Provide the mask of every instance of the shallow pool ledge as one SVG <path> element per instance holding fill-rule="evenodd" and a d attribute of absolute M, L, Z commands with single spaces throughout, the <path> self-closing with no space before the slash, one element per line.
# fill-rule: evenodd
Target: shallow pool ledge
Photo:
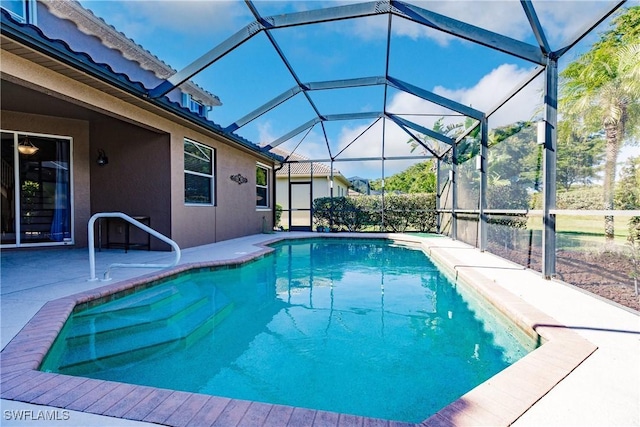
<path fill-rule="evenodd" d="M 291 426 L 310 425 L 343 426 L 372 426 L 405 427 L 413 424 L 233 399 L 43 372 L 37 370 L 67 319 L 76 307 L 108 300 L 118 293 L 134 292 L 152 281 L 195 268 L 217 267 L 229 264 L 238 265 L 263 256 L 272 251 L 267 245 L 290 237 L 283 236 L 264 241 L 257 251 L 229 261 L 214 261 L 180 265 L 174 268 L 111 284 L 46 303 L 0 353 L 0 369 L 2 373 L 0 398 L 126 419 L 176 426 L 235 425 Z M 416 243 L 457 281 L 471 287 L 543 345 L 419 424 L 423 426 L 509 426 L 590 356 L 597 347 L 554 319 L 530 305 L 509 290 L 503 280 L 505 268 L 517 276 L 514 280 L 540 280 L 534 273 L 494 257 L 487 263 L 473 265 L 472 258 L 477 259 L 479 252 L 459 243 L 442 238 L 432 239 L 391 233 L 359 234 L 317 234 L 301 237 L 328 238 L 338 237 L 383 238 Z"/>

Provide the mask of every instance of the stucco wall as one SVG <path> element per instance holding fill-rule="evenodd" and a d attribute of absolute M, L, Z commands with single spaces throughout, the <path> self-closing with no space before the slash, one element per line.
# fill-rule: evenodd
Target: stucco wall
<path fill-rule="evenodd" d="M 313 199 L 324 197 L 330 197 L 331 193 L 330 192 L 330 182 L 328 177 L 324 176 L 320 177 L 314 177 L 313 184 Z M 334 197 L 338 194 L 334 193 Z"/>
<path fill-rule="evenodd" d="M 173 235 L 192 246 L 263 232 L 263 216 L 269 230 L 273 221 L 271 210 L 260 210 L 256 208 L 256 166 L 258 159 L 223 143 L 219 140 L 187 129 L 174 129 L 172 137 L 172 189 Z M 184 169 L 183 146 L 184 137 L 209 146 L 215 150 L 216 163 L 215 168 L 215 206 L 185 206 L 184 201 Z M 248 179 L 247 183 L 239 184 L 231 180 L 229 176 L 238 174 Z"/>
<path fill-rule="evenodd" d="M 288 194 L 288 183 L 287 179 L 277 178 L 276 181 L 276 190 L 277 198 L 276 203 L 280 204 L 284 209 L 289 209 L 288 199 L 289 195 Z"/>
<path fill-rule="evenodd" d="M 89 123 L 85 121 L 7 111 L 2 111 L 1 120 L 1 125 L 4 130 L 29 132 L 65 136 L 73 138 L 72 142 L 73 194 L 74 224 L 75 244 L 81 246 L 87 246 L 87 224 L 90 217 L 90 190 L 89 165 L 87 161 L 89 154 Z"/>
<path fill-rule="evenodd" d="M 169 147 L 170 139 L 169 135 L 156 133 L 121 121 L 106 118 L 91 123 L 91 149 L 90 153 L 92 198 L 91 203 L 91 212 L 123 212 L 132 216 L 142 215 L 150 217 L 151 227 L 165 235 L 171 235 L 171 212 L 170 197 L 171 177 L 169 172 L 171 160 Z M 96 161 L 99 149 L 103 149 L 110 162 L 104 166 L 98 166 Z M 152 249 L 169 249 L 168 245 L 154 238 L 151 241 Z M 109 231 L 121 235 L 111 236 L 114 241 L 123 241 L 124 237 L 122 227 Z M 144 241 L 146 236 L 133 231 L 131 237 L 134 242 Z"/>

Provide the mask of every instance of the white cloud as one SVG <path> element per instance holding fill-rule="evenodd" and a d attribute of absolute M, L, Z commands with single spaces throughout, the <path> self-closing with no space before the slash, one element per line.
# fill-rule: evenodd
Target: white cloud
<path fill-rule="evenodd" d="M 535 44 L 534 33 L 519 0 L 485 0 L 481 1 L 453 0 L 430 1 L 409 1 L 416 6 L 508 37 Z M 579 0 L 547 0 L 532 2 L 546 36 L 553 49 L 558 49 L 585 30 L 618 2 L 598 0 L 589 1 Z M 414 39 L 428 38 L 443 46 L 448 45 L 455 37 L 443 32 L 393 16 L 392 30 L 394 35 Z M 376 19 L 381 17 L 363 19 L 355 19 L 349 29 L 353 35 L 366 40 L 387 37 L 387 19 Z M 345 2 L 332 2 L 337 5 Z M 634 4 L 640 3 L 634 0 Z"/>
<path fill-rule="evenodd" d="M 258 145 L 267 145 L 273 141 L 278 137 L 274 135 L 272 123 L 269 121 L 262 121 L 258 122 L 256 126 L 258 134 Z"/>
<path fill-rule="evenodd" d="M 298 136 L 292 143 L 291 149 L 295 148 L 295 146 L 299 144 L 298 148 L 296 150 L 297 153 L 310 159 L 326 159 L 330 158 L 324 136 L 317 132 L 316 128 L 307 135 L 301 143 L 303 135 Z"/>
<path fill-rule="evenodd" d="M 521 39 L 532 33 L 519 1 L 482 1 L 452 0 L 450 1 L 426 2 L 418 3 L 423 7 L 446 16 L 492 31 L 518 39 Z"/>
<path fill-rule="evenodd" d="M 446 1 L 411 1 L 410 3 L 420 8 L 430 11 L 479 27 L 518 39 L 523 39 L 532 33 L 523 11 L 518 1 L 483 1 L 450 0 Z M 444 46 L 448 45 L 455 37 L 441 31 L 394 16 L 392 22 L 392 30 L 394 35 L 413 39 L 428 38 Z M 350 28 L 353 34 L 366 40 L 374 38 L 386 37 L 388 21 L 385 17 L 379 17 L 355 20 Z"/>
<path fill-rule="evenodd" d="M 315 129 L 309 132 L 306 130 L 286 141 L 278 145 L 277 148 L 290 152 L 294 152 L 310 159 L 327 159 L 330 157 L 323 136 L 317 133 Z M 272 126 L 270 122 L 258 124 L 260 132 L 261 144 L 265 145 L 270 143 L 282 136 L 282 134 L 276 135 L 273 132 Z"/>
<path fill-rule="evenodd" d="M 464 105 L 486 112 L 491 109 L 516 87 L 523 83 L 530 75 L 531 69 L 521 68 L 512 64 L 503 64 L 490 72 L 471 87 L 453 89 L 441 86 L 434 87 L 433 92 Z M 345 149 L 338 159 L 359 158 L 380 158 L 382 151 L 382 121 L 379 121 L 363 134 L 371 122 L 360 124 L 351 123 L 342 127 L 338 135 L 330 138 L 333 156 Z M 445 116 L 445 123 L 460 123 L 464 118 L 445 108 L 404 92 L 399 92 L 389 99 L 388 111 L 395 114 L 408 116 L 414 114 L 410 119 L 414 122 L 430 129 L 440 117 Z M 523 120 L 531 120 L 539 110 L 541 103 L 541 85 L 544 79 L 540 76 L 492 116 L 489 123 L 492 128 Z M 390 157 L 411 155 L 409 142 L 410 137 L 406 132 L 387 119 L 385 129 L 385 156 Z M 315 128 L 304 140 L 296 152 L 312 159 L 325 159 L 329 157 L 324 136 L 319 128 Z M 368 177 L 379 177 L 381 173 L 381 162 L 336 162 L 335 166 L 346 176 L 358 175 Z M 258 125 L 261 142 L 269 142 L 279 137 L 270 122 L 263 122 Z M 385 163 L 385 174 L 390 175 L 407 167 L 412 161 L 396 161 Z M 283 149 L 292 150 L 302 138 L 302 133 L 281 145 Z M 420 150 L 412 154 L 418 154 Z"/>
<path fill-rule="evenodd" d="M 186 1 L 168 0 L 160 1 L 127 1 L 122 4 L 133 16 L 137 16 L 159 29 L 200 35 L 232 31 L 234 32 L 254 19 L 249 17 L 248 22 L 244 22 L 250 14 L 248 9 L 242 2 L 228 1 L 217 1 L 195 0 Z"/>
<path fill-rule="evenodd" d="M 575 1 L 547 0 L 534 2 L 535 8 L 545 32 L 547 38 L 553 49 L 559 49 L 589 28 L 598 19 L 617 2 L 609 1 Z"/>
<path fill-rule="evenodd" d="M 365 124 L 357 126 L 344 126 L 338 138 L 338 149 L 336 153 L 343 149 L 346 149 L 337 159 L 363 158 L 380 159 L 382 152 L 382 121 L 379 121 L 363 134 L 369 125 Z M 421 151 L 411 152 L 410 137 L 406 132 L 389 120 L 385 121 L 384 154 L 386 158 L 392 157 L 415 156 L 420 155 Z M 338 168 L 347 176 L 355 175 L 372 178 L 381 177 L 381 161 L 350 161 L 348 162 L 338 163 Z M 403 170 L 416 161 L 406 160 L 385 162 L 385 175 L 388 176 Z M 398 94 L 395 99 L 402 98 L 404 94 Z"/>
<path fill-rule="evenodd" d="M 440 86 L 434 88 L 435 93 L 485 112 L 491 109 L 529 76 L 532 70 L 520 68 L 512 64 L 503 64 L 486 75 L 474 87 L 451 90 Z M 539 76 L 535 81 L 531 83 L 509 102 L 508 108 L 503 107 L 496 114 L 491 117 L 491 126 L 499 126 L 522 120 L 530 120 L 541 104 L 541 80 Z"/>
<path fill-rule="evenodd" d="M 502 99 L 529 76 L 532 70 L 520 68 L 511 64 L 505 64 L 493 70 L 472 87 L 457 89 L 450 89 L 440 86 L 434 88 L 434 92 L 465 105 L 470 105 L 479 110 L 486 111 L 492 108 Z M 541 79 L 537 79 L 493 115 L 490 119 L 490 126 L 496 127 L 522 120 L 531 120 L 540 106 L 540 88 Z M 409 94 L 403 92 L 395 94 L 389 103 L 388 111 L 400 114 L 420 114 L 429 113 L 429 116 L 414 116 L 410 120 L 430 129 L 439 117 L 451 114 L 449 110 Z M 382 125 L 380 121 L 361 137 L 344 153 L 344 157 L 381 157 Z M 385 140 L 385 156 L 405 156 L 409 154 L 409 136 L 399 127 L 387 120 Z M 368 177 L 379 177 L 381 172 L 379 162 L 345 162 L 339 166 L 343 173 Z M 366 125 L 360 126 L 344 126 L 339 137 L 339 147 L 344 148 L 366 129 Z M 385 172 L 387 176 L 407 167 L 411 162 L 386 162 Z M 445 117 L 445 123 L 456 123 L 462 121 L 463 117 Z"/>

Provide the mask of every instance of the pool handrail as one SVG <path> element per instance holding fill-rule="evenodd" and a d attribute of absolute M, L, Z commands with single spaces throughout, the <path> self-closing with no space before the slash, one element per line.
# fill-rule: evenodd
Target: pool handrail
<path fill-rule="evenodd" d="M 100 218 L 120 218 L 126 221 L 157 238 L 169 244 L 176 253 L 175 259 L 172 263 L 166 264 L 126 263 L 114 263 L 110 264 L 104 274 L 103 281 L 111 280 L 110 275 L 111 268 L 168 268 L 177 265 L 181 257 L 181 251 L 176 242 L 167 237 L 155 230 L 128 215 L 121 212 L 104 212 L 94 214 L 90 219 L 88 225 L 88 242 L 89 252 L 90 274 L 89 282 L 98 280 L 95 273 L 95 246 L 94 225 L 96 220 Z"/>

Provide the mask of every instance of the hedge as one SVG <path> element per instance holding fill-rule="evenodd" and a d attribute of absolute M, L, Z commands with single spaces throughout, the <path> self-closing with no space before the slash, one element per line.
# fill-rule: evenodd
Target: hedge
<path fill-rule="evenodd" d="M 327 227 L 337 231 L 360 231 L 371 228 L 397 232 L 413 231 L 428 232 L 435 232 L 437 223 L 436 204 L 436 195 L 432 193 L 416 193 L 412 194 L 389 194 L 384 197 L 384 213 L 382 209 L 383 200 L 381 195 L 349 197 L 319 198 L 313 201 L 313 214 L 316 227 Z"/>

